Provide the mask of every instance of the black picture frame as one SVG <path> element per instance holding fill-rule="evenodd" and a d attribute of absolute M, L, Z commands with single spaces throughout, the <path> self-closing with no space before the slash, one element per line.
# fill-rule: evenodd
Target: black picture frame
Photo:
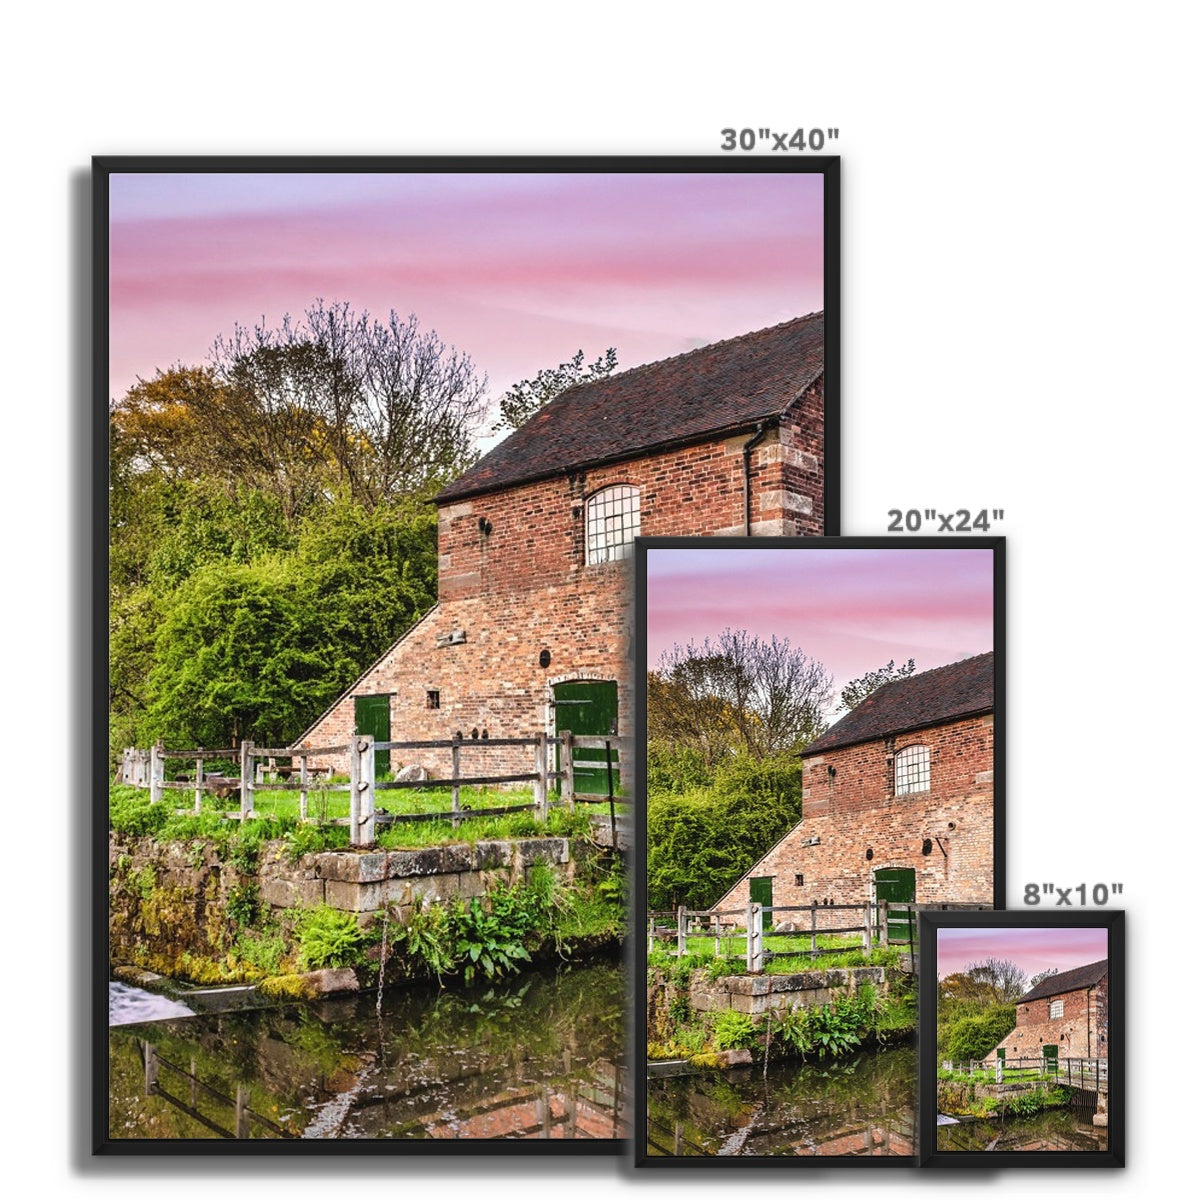
<path fill-rule="evenodd" d="M 919 987 L 919 1155 L 921 1167 L 964 1170 L 1010 1167 L 1124 1167 L 1126 1155 L 1126 1035 L 1125 912 L 1098 907 L 1087 909 L 1027 909 L 986 913 L 923 912 L 920 921 L 921 957 Z M 938 935 L 941 930 L 1020 931 L 1036 932 L 1082 929 L 1107 931 L 1107 997 L 1107 1147 L 1103 1149 L 938 1149 L 938 1064 L 937 1059 Z M 1085 1085 L 1101 1075 L 1100 1066 L 1084 1072 Z M 1103 1104 L 1100 1094 L 1093 1102 Z M 1023 1007 L 1018 1000 L 1018 1015 Z"/>
<path fill-rule="evenodd" d="M 647 637 L 647 556 L 661 550 L 732 550 L 741 554 L 764 549 L 787 549 L 801 554 L 813 550 L 877 551 L 982 549 L 991 555 L 994 712 L 992 834 L 992 908 L 1005 906 L 1006 670 L 1005 538 L 1001 537 L 849 536 L 838 538 L 722 538 L 710 539 L 638 538 L 636 556 L 636 601 L 635 682 L 639 689 L 637 742 L 639 751 L 636 791 L 639 796 L 647 795 L 647 723 L 646 680 L 649 667 Z M 640 805 L 636 817 L 636 868 L 634 876 L 633 986 L 635 1130 L 633 1139 L 636 1168 L 716 1168 L 827 1167 L 911 1169 L 918 1165 L 916 1130 L 911 1135 L 912 1152 L 890 1156 L 863 1154 L 760 1156 L 650 1153 L 649 1135 L 647 994 L 649 935 L 646 861 L 648 837 L 646 805 Z M 914 1096 L 919 1080 L 913 1079 Z"/>
<path fill-rule="evenodd" d="M 240 173 L 393 173 L 417 175 L 471 173 L 548 174 L 596 173 L 807 174 L 823 178 L 823 239 L 825 332 L 824 525 L 830 535 L 840 531 L 840 159 L 836 156 L 785 157 L 778 159 L 718 156 L 335 156 L 281 155 L 184 156 L 98 155 L 92 159 L 92 359 L 94 376 L 93 513 L 92 537 L 95 563 L 93 601 L 93 768 L 98 802 L 91 806 L 89 843 L 92 857 L 92 1004 L 90 1069 L 92 1102 L 91 1146 L 97 1155 L 223 1154 L 230 1155 L 454 1154 L 617 1155 L 628 1151 L 628 1139 L 396 1141 L 335 1140 L 208 1140 L 200 1138 L 113 1138 L 109 1125 L 108 990 L 108 846 L 105 789 L 111 774 L 107 730 L 109 661 L 108 598 L 108 444 L 110 312 L 110 181 L 115 174 Z M 170 364 L 148 363 L 147 371 Z"/>

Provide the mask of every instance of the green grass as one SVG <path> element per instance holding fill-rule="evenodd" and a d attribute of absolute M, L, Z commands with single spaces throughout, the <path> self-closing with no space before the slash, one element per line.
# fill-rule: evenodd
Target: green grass
<path fill-rule="evenodd" d="M 255 818 L 244 825 L 222 814 L 237 811 L 236 800 L 219 801 L 215 796 L 205 796 L 199 816 L 190 811 L 191 793 L 168 792 L 161 803 L 151 806 L 147 790 L 112 784 L 109 805 L 110 827 L 118 832 L 182 841 L 208 839 L 224 844 L 233 839 L 259 841 L 285 837 L 292 845 L 295 855 L 349 846 L 348 827 L 318 824 L 320 820 L 348 816 L 349 794 L 313 789 L 309 791 L 308 823 L 300 823 L 298 792 L 255 790 Z M 484 817 L 465 816 L 456 823 L 448 820 L 377 825 L 377 843 L 386 848 L 413 848 L 483 840 L 546 836 L 587 836 L 592 830 L 588 807 L 581 806 L 574 812 L 552 807 L 543 823 L 529 810 Z M 377 803 L 397 814 L 450 811 L 449 789 L 377 792 Z M 492 808 L 514 809 L 532 802 L 532 792 L 462 789 L 461 802 L 475 809 Z"/>
<path fill-rule="evenodd" d="M 702 967 L 714 978 L 745 973 L 745 939 L 722 938 L 722 957 L 715 957 L 712 939 L 689 938 L 689 952 L 682 960 L 671 950 L 654 948 L 647 959 L 651 966 L 670 971 Z M 803 971 L 870 966 L 897 966 L 902 952 L 897 948 L 877 945 L 865 956 L 860 943 L 856 948 L 840 950 L 834 947 L 815 957 L 806 955 L 802 958 L 788 956 L 769 960 L 764 969 L 766 974 L 795 974 Z"/>

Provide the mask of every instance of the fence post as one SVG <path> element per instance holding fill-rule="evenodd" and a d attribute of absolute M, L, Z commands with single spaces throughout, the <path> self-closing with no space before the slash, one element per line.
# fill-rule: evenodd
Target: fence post
<path fill-rule="evenodd" d="M 203 760 L 202 756 L 196 759 L 196 773 L 194 799 L 194 815 L 200 815 L 203 786 L 204 781 Z"/>
<path fill-rule="evenodd" d="M 244 821 L 248 817 L 254 815 L 254 769 L 255 763 L 254 744 L 252 740 L 246 739 L 241 742 L 240 775 L 240 819 Z"/>
<path fill-rule="evenodd" d="M 350 846 L 370 845 L 375 838 L 374 738 L 370 735 L 356 735 L 350 747 L 351 787 L 350 820 Z"/>
<path fill-rule="evenodd" d="M 687 954 L 687 930 L 686 911 L 684 906 L 680 905 L 677 909 L 677 953 L 680 957 Z"/>
<path fill-rule="evenodd" d="M 160 739 L 150 747 L 149 783 L 151 803 L 161 802 L 163 796 L 164 766 L 163 747 L 162 739 Z"/>
<path fill-rule="evenodd" d="M 756 902 L 751 902 L 747 909 L 747 948 L 746 952 L 748 973 L 755 974 L 761 973 L 763 969 L 763 926 L 762 905 Z"/>
<path fill-rule="evenodd" d="M 811 904 L 810 913 L 810 948 L 811 956 L 815 959 L 817 952 L 817 906 L 814 899 Z"/>
<path fill-rule="evenodd" d="M 535 748 L 535 763 L 534 770 L 538 777 L 534 782 L 534 801 L 537 818 L 542 821 L 546 821 L 547 811 L 548 738 L 544 730 L 537 733 Z"/>
<path fill-rule="evenodd" d="M 457 731 L 452 739 L 451 752 L 452 767 L 451 774 L 451 795 L 452 813 L 456 815 L 452 822 L 453 827 L 458 828 L 457 814 L 461 811 L 460 800 L 460 789 L 457 782 L 461 775 L 461 746 L 462 738 L 461 731 Z"/>
<path fill-rule="evenodd" d="M 560 770 L 561 774 L 560 785 L 562 801 L 573 812 L 575 807 L 573 745 L 573 735 L 569 730 L 565 730 L 560 733 L 561 748 L 560 753 Z"/>
<path fill-rule="evenodd" d="M 863 946 L 864 955 L 869 956 L 871 949 L 871 906 L 869 902 L 864 905 Z"/>
<path fill-rule="evenodd" d="M 299 813 L 301 821 L 307 820 L 307 805 L 308 797 L 307 793 L 308 779 L 308 756 L 303 753 L 300 757 L 300 782 Z"/>

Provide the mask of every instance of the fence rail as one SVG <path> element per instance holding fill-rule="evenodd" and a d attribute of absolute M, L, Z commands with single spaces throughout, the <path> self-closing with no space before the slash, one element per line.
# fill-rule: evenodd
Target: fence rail
<path fill-rule="evenodd" d="M 239 810 L 220 815 L 244 821 L 256 817 L 255 796 L 258 791 L 299 791 L 299 819 L 309 822 L 309 799 L 315 783 L 323 793 L 346 793 L 349 797 L 349 817 L 322 818 L 319 823 L 349 826 L 351 846 L 373 844 L 378 826 L 447 819 L 456 825 L 464 819 L 532 811 L 544 821 L 551 805 L 551 789 L 558 787 L 558 803 L 573 810 L 577 803 L 608 802 L 615 846 L 616 840 L 614 773 L 630 760 L 630 740 L 622 737 L 576 737 L 567 730 L 553 737 L 544 733 L 524 738 L 375 741 L 370 735 L 356 735 L 347 746 L 262 748 L 247 739 L 234 749 L 166 749 L 161 741 L 145 751 L 130 748 L 124 752 L 119 781 L 149 789 L 151 803 L 161 802 L 168 791 L 190 791 L 193 795 L 192 813 L 199 815 L 205 794 L 215 794 L 220 800 L 239 795 Z M 375 752 L 416 748 L 450 750 L 452 772 L 447 779 L 375 779 Z M 393 813 L 381 810 L 376 801 L 379 792 L 449 787 L 452 807 L 447 811 L 428 813 Z M 532 770 L 490 774 L 463 774 L 461 756 L 468 747 L 472 754 L 502 748 L 529 748 L 532 752 Z M 533 784 L 533 803 L 478 810 L 463 805 L 460 788 L 520 783 Z M 575 749 L 606 750 L 607 794 L 580 793 L 575 790 Z M 344 755 L 348 770 L 348 783 L 332 782 L 332 767 L 317 760 Z M 237 775 L 204 771 L 206 761 L 237 759 Z M 194 763 L 193 773 L 167 780 L 166 762 L 173 760 Z M 559 768 L 553 769 L 552 748 L 559 749 Z M 283 757 L 292 760 L 286 766 L 275 761 Z"/>
<path fill-rule="evenodd" d="M 943 1070 L 958 1073 L 973 1074 L 984 1071 L 998 1083 L 1005 1083 L 1051 1079 L 1068 1087 L 1089 1091 L 1108 1091 L 1108 1060 L 1104 1058 L 1077 1058 L 1049 1056 L 1013 1058 L 1007 1056 L 960 1062 L 944 1059 L 941 1064 Z"/>
<path fill-rule="evenodd" d="M 991 906 L 962 903 L 921 904 L 906 902 L 872 900 L 860 903 L 839 905 L 816 904 L 796 906 L 765 906 L 751 901 L 744 909 L 696 910 L 681 906 L 674 910 L 649 913 L 649 948 L 657 942 L 674 942 L 674 955 L 686 955 L 689 937 L 715 938 L 715 955 L 720 956 L 722 938 L 746 938 L 745 954 L 748 973 L 761 973 L 770 961 L 780 958 L 811 958 L 856 947 L 818 947 L 818 937 L 853 935 L 867 954 L 875 944 L 906 946 L 914 956 L 917 949 L 917 914 L 923 910 L 987 910 Z M 797 922 L 784 922 L 792 928 L 771 928 L 765 914 L 806 914 L 807 929 L 796 928 Z M 768 936 L 778 940 L 807 939 L 808 947 L 788 945 L 784 950 L 767 948 L 763 939 Z M 895 937 L 894 930 L 903 927 L 909 936 Z M 837 913 L 852 913 L 856 919 L 836 918 Z M 840 921 L 832 925 L 823 919 L 828 915 Z"/>

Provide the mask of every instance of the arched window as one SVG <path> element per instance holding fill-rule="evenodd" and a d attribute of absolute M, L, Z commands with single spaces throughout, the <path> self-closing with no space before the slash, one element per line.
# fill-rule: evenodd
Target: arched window
<path fill-rule="evenodd" d="M 598 491 L 587 501 L 586 518 L 587 560 L 589 564 L 602 563 L 627 558 L 632 552 L 633 542 L 640 530 L 640 495 L 637 487 L 618 485 Z"/>
<path fill-rule="evenodd" d="M 895 794 L 899 795 L 930 791 L 930 756 L 928 746 L 914 745 L 904 748 L 896 754 L 894 762 L 895 780 Z"/>

